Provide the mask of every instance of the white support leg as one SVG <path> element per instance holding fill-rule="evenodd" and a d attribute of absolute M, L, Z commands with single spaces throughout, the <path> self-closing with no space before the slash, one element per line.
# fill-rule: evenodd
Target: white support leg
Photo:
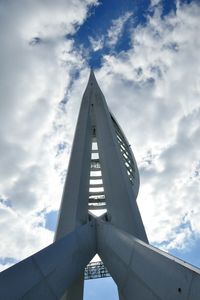
<path fill-rule="evenodd" d="M 179 299 L 190 300 L 198 300 L 200 293 L 200 270 L 160 250 L 153 247 L 108 223 L 99 220 L 97 223 L 97 251 L 111 275 L 115 281 L 125 300 L 141 299 L 146 300 L 155 300 L 159 299 L 168 300 L 175 300 Z"/>

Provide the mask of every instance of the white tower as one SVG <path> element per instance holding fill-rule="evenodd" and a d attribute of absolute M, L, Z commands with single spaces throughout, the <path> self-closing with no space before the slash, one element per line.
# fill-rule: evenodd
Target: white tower
<path fill-rule="evenodd" d="M 0 278 L 0 299 L 44 299 L 81 300 L 83 295 L 84 269 L 97 252 L 118 286 L 120 300 L 174 300 L 178 299 L 191 300 L 200 299 L 200 270 L 187 264 L 180 260 L 149 245 L 145 231 L 137 205 L 136 200 L 139 188 L 139 175 L 136 162 L 128 141 L 117 122 L 109 110 L 104 97 L 98 85 L 92 70 L 89 81 L 83 97 L 79 115 L 63 194 L 55 240 L 53 244 L 1 273 Z M 95 217 L 92 211 L 105 209 L 105 213 L 99 218 Z"/>

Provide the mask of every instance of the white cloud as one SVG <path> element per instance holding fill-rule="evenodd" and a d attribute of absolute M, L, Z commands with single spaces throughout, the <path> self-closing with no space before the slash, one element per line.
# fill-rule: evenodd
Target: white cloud
<path fill-rule="evenodd" d="M 172 237 L 171 235 L 171 242 L 168 243 L 166 249 L 164 246 L 164 249 L 165 251 L 173 249 L 183 249 L 187 247 L 189 248 L 193 243 L 191 242 L 192 236 L 191 231 L 188 227 L 185 228 L 174 233 Z"/>
<path fill-rule="evenodd" d="M 89 40 L 91 44 L 91 46 L 94 52 L 95 52 L 103 48 L 104 44 L 104 39 L 105 38 L 101 37 L 97 39 L 95 39 L 91 37 L 89 37 Z"/>
<path fill-rule="evenodd" d="M 126 12 L 125 14 L 116 19 L 112 21 L 112 24 L 107 33 L 107 43 L 109 46 L 113 46 L 117 43 L 123 32 L 124 26 L 125 24 L 132 15 L 132 13 L 130 12 Z"/>
<path fill-rule="evenodd" d="M 160 4 L 161 0 L 151 0 L 151 5 L 152 7 L 157 5 Z"/>
<path fill-rule="evenodd" d="M 105 35 L 103 35 L 93 38 L 95 37 L 90 36 L 89 39 L 92 49 L 95 52 L 100 50 L 105 46 L 111 48 L 115 47 L 118 42 L 123 35 L 124 27 L 128 20 L 132 17 L 133 13 L 128 11 L 127 12 L 120 16 L 119 18 L 112 20 L 111 24 L 107 31 Z"/>
<path fill-rule="evenodd" d="M 52 241 L 53 237 L 53 233 L 43 227 L 44 219 L 42 216 L 36 216 L 32 215 L 30 221 L 30 216 L 24 215 L 23 212 L 19 213 L 15 212 L 12 208 L 4 206 L 0 202 L 0 216 L 1 238 L 0 252 L 2 258 L 14 258 L 15 260 L 19 260 L 28 256 L 37 251 L 39 247 L 44 247 Z"/>

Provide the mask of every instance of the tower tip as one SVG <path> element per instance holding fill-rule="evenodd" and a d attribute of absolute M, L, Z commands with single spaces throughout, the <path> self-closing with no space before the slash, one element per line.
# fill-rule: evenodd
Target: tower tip
<path fill-rule="evenodd" d="M 93 69 L 91 67 L 90 72 L 90 73 L 87 85 L 85 91 L 86 93 L 86 91 L 90 91 L 92 87 L 93 90 L 100 91 L 98 90 L 102 91 L 101 90 L 96 79 Z"/>
<path fill-rule="evenodd" d="M 92 83 L 97 84 L 97 81 L 93 70 L 91 67 L 90 72 L 90 74 L 88 84 L 89 82 L 92 86 L 94 84 Z"/>
<path fill-rule="evenodd" d="M 90 72 L 90 77 L 95 77 L 93 69 L 91 67 Z"/>

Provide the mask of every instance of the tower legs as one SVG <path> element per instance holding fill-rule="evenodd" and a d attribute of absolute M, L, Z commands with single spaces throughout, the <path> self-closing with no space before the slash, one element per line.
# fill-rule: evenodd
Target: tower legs
<path fill-rule="evenodd" d="M 74 300 L 80 299 L 82 290 L 75 289 L 76 283 L 82 280 L 83 271 L 86 265 L 97 252 L 115 281 L 121 294 L 120 300 L 144 299 L 145 300 L 156 300 L 160 299 L 165 300 L 179 299 L 186 300 L 198 300 L 200 293 L 200 270 L 160 250 L 155 248 L 107 222 L 98 219 L 80 227 L 68 235 L 42 250 L 8 269 L 0 273 L 0 291 L 1 299 L 7 300 L 24 299 L 32 300 L 36 299 L 41 300 L 47 299 L 52 300 L 60 299 L 66 290 L 70 291 L 69 297 Z"/>

